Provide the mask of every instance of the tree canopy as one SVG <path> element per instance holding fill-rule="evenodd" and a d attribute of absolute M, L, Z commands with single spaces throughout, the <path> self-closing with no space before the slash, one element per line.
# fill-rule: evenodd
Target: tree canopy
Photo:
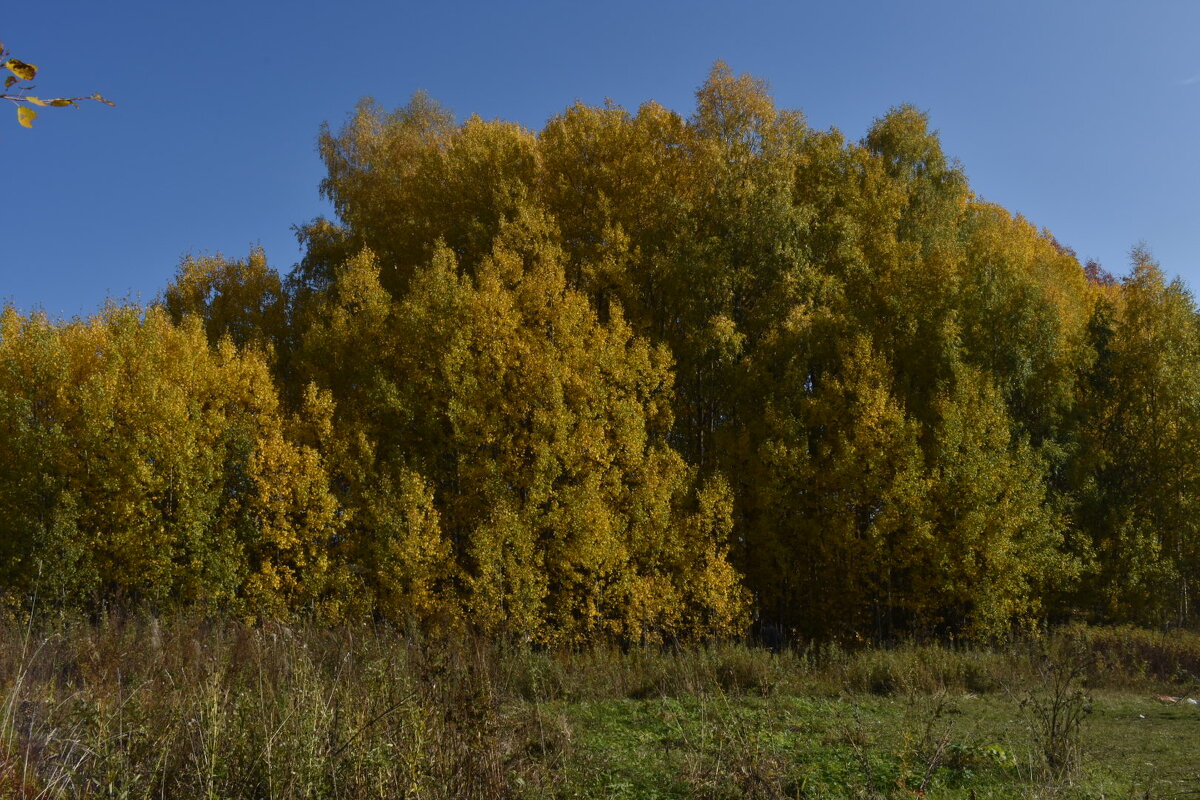
<path fill-rule="evenodd" d="M 1023 218 L 978 198 L 921 111 L 906 105 L 887 111 L 858 142 L 776 106 L 764 82 L 715 64 L 688 117 L 659 106 L 571 105 L 536 132 L 506 121 L 456 117 L 423 93 L 395 111 L 364 99 L 340 127 L 324 126 L 318 139 L 335 216 L 298 226 L 305 257 L 284 276 L 264 256 L 186 258 L 158 304 L 112 305 L 95 319 L 60 322 L 7 309 L 0 323 L 0 432 L 11 456 L 0 467 L 0 539 L 8 596 L 48 588 L 58 602 L 87 605 L 111 599 L 224 608 L 252 617 L 310 613 L 329 620 L 370 614 L 436 631 L 471 628 L 543 642 L 642 641 L 739 633 L 756 623 L 819 639 L 958 633 L 986 638 L 1069 618 L 1163 624 L 1195 622 L 1200 557 L 1200 325 L 1192 296 L 1138 247 L 1128 277 L 1118 281 Z"/>

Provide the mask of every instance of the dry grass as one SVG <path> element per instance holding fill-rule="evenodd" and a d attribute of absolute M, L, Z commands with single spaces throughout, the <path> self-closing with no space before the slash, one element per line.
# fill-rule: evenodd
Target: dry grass
<path fill-rule="evenodd" d="M 856 782 L 859 796 L 907 796 L 975 772 L 1003 781 L 1008 758 L 961 737 L 953 698 L 989 695 L 1001 704 L 1020 693 L 1032 715 L 1027 744 L 1047 750 L 1046 763 L 1079 771 L 1082 718 L 1038 729 L 1040 703 L 1074 702 L 1084 679 L 1111 686 L 1177 687 L 1191 675 L 1200 637 L 1174 639 L 1124 629 L 1073 631 L 1068 641 L 1087 656 L 1063 688 L 1030 646 L 991 649 L 908 645 L 885 651 L 828 648 L 778 653 L 729 642 L 674 650 L 602 648 L 556 652 L 476 639 L 428 642 L 387 627 L 252 626 L 223 619 L 110 615 L 102 618 L 9 619 L 0 625 L 0 798 L 487 798 L 604 796 L 604 774 L 623 771 L 619 746 L 595 737 L 587 714 L 667 704 L 673 709 L 654 751 L 674 777 L 645 781 L 664 797 L 818 797 L 811 780 Z M 823 708 L 871 709 L 870 697 L 881 698 L 891 740 L 849 716 L 823 728 L 804 722 L 803 703 L 824 703 Z M 826 755 L 796 755 L 804 730 L 828 742 Z M 598 717 L 619 736 L 640 724 Z M 630 742 L 627 759 L 645 760 L 644 741 Z M 800 718 L 772 715 L 787 698 Z"/>

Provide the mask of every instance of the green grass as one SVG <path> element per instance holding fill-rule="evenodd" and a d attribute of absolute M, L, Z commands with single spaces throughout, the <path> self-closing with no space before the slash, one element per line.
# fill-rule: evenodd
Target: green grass
<path fill-rule="evenodd" d="M 1200 735 L 1200 714 L 1190 709 L 1160 706 L 1139 694 L 1105 692 L 1093 700 L 1093 712 L 1084 728 L 1083 769 L 1068 782 L 1046 779 L 1029 730 L 1030 723 L 1017 701 L 1003 695 L 907 698 L 848 696 L 841 698 L 773 697 L 697 697 L 579 703 L 563 709 L 576 733 L 574 754 L 567 777 L 571 789 L 558 796 L 651 798 L 724 797 L 916 797 L 923 788 L 929 797 L 1159 797 L 1200 796 L 1200 772 L 1195 761 Z"/>
<path fill-rule="evenodd" d="M 252 627 L 225 620 L 112 616 L 95 623 L 70 618 L 0 626 L 0 797 L 205 798 L 913 798 L 1200 798 L 1200 706 L 1160 704 L 1153 695 L 1192 693 L 1199 636 L 1118 629 L 1076 630 L 999 649 L 909 645 L 887 650 L 813 649 L 776 654 L 732 643 L 688 648 L 544 652 L 494 641 L 422 641 L 385 628 Z"/>

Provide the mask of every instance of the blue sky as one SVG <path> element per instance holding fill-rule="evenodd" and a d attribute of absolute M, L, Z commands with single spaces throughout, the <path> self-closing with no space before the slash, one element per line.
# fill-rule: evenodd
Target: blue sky
<path fill-rule="evenodd" d="M 1131 246 L 1144 240 L 1166 270 L 1196 287 L 1200 280 L 1200 3 L 1159 1 L 915 2 L 522 2 L 420 3 L 344 0 L 340 2 L 43 0 L 6 13 L 0 37 L 16 57 L 39 65 L 38 95 L 102 92 L 119 105 L 44 110 L 32 131 L 17 127 L 14 110 L 0 105 L 3 194 L 0 299 L 63 316 L 91 313 L 108 297 L 151 300 L 165 287 L 185 253 L 217 252 L 240 257 L 260 243 L 274 266 L 286 272 L 300 257 L 290 226 L 330 212 L 316 190 L 323 173 L 314 145 L 322 121 L 338 126 L 360 97 L 370 95 L 391 108 L 422 88 L 459 114 L 511 119 L 535 129 L 572 102 L 600 103 L 607 97 L 632 109 L 648 98 L 690 114 L 695 90 L 717 58 L 768 81 L 779 106 L 803 109 L 813 127 L 837 127 L 856 140 L 891 106 L 909 102 L 928 112 L 948 154 L 961 160 L 976 193 L 1026 216 L 1080 253 L 1121 274 Z"/>

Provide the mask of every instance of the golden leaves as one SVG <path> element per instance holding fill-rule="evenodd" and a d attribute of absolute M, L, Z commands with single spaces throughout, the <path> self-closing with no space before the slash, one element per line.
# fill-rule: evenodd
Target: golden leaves
<path fill-rule="evenodd" d="M 33 86 L 21 86 L 35 79 L 39 69 L 34 65 L 8 56 L 8 52 L 0 42 L 0 68 L 12 73 L 5 77 L 0 99 L 8 100 L 17 106 L 17 118 L 20 125 L 30 129 L 38 115 L 30 105 L 41 107 L 77 107 L 79 100 L 93 100 L 109 106 L 116 105 L 98 93 L 80 97 L 43 99 L 27 93 Z"/>
<path fill-rule="evenodd" d="M 31 81 L 36 77 L 37 71 L 37 66 L 13 58 L 8 58 L 0 67 L 9 70 L 18 81 Z"/>

